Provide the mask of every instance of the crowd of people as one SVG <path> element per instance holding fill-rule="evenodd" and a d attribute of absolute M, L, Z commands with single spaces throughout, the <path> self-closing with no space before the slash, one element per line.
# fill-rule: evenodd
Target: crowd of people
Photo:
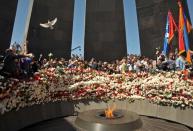
<path fill-rule="evenodd" d="M 0 104 L 0 113 L 3 112 L 9 111 L 16 108 L 21 108 L 26 106 L 30 106 L 35 104 L 46 103 L 51 101 L 64 100 L 68 99 L 73 100 L 77 100 L 89 98 L 103 99 L 110 98 L 117 99 L 140 98 L 147 99 L 156 103 L 162 103 L 168 105 L 173 105 L 188 106 L 192 107 L 193 81 L 191 73 L 191 65 L 187 62 L 184 54 L 179 55 L 174 53 L 169 53 L 168 58 L 157 50 L 156 55 L 156 59 L 151 59 L 147 57 L 134 55 L 129 55 L 119 60 L 108 62 L 97 60 L 93 58 L 88 61 L 78 56 L 73 55 L 69 60 L 62 58 L 54 58 L 54 54 L 51 53 L 47 56 L 40 55 L 38 59 L 34 55 L 25 53 L 20 53 L 13 48 L 6 50 L 5 56 L 1 58 L 2 69 L 0 69 L 0 100 L 2 101 Z M 105 93 L 108 92 L 108 97 Z"/>
<path fill-rule="evenodd" d="M 47 59 L 41 55 L 40 55 L 38 59 L 33 56 L 35 55 L 29 54 L 20 54 L 16 49 L 12 48 L 13 49 L 8 49 L 6 50 L 4 58 L 0 60 L 2 60 L 2 68 L 0 71 L 1 76 L 9 77 L 22 78 L 20 79 L 32 77 L 34 73 L 43 68 L 55 67 L 60 66 L 58 67 L 69 68 L 90 68 L 96 70 L 107 72 L 110 74 L 115 73 L 137 72 L 152 72 L 161 70 L 168 71 L 174 71 L 179 70 L 190 69 L 191 71 L 191 64 L 187 63 L 185 58 L 185 54 L 178 55 L 174 53 L 170 53 L 167 57 L 161 53 L 157 50 L 156 55 L 157 56 L 156 60 L 151 59 L 147 57 L 134 55 L 129 55 L 125 57 L 120 60 L 116 60 L 111 62 L 106 62 L 98 60 L 97 60 L 93 58 L 89 61 L 84 60 L 80 57 L 73 55 L 72 59 L 66 60 L 63 58 L 57 59 L 59 58 L 54 58 L 52 53 L 51 52 L 52 55 L 49 55 L 49 59 Z"/>

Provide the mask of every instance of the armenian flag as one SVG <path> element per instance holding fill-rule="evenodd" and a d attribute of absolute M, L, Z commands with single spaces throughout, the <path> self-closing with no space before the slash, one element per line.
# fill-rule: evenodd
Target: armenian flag
<path fill-rule="evenodd" d="M 189 41 L 188 35 L 192 29 L 192 27 L 190 23 L 186 17 L 185 12 L 184 14 L 183 8 L 181 2 L 178 2 L 179 8 L 179 24 L 178 28 L 179 28 L 178 32 L 179 48 L 179 55 L 185 52 L 186 52 L 187 56 L 186 54 L 186 58 L 187 62 L 191 63 L 191 58 L 190 54 Z"/>

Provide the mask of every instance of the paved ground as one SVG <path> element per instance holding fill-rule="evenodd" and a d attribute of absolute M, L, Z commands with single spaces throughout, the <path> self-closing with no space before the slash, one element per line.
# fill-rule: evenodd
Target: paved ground
<path fill-rule="evenodd" d="M 70 116 L 68 117 L 55 119 L 47 121 L 42 122 L 26 128 L 20 131 L 83 131 L 85 130 L 78 129 L 75 127 L 74 122 L 76 118 L 76 116 Z M 160 119 L 143 116 L 141 116 L 142 121 L 143 123 L 143 127 L 136 131 L 190 131 L 192 130 L 183 125 L 179 124 L 164 120 Z"/>

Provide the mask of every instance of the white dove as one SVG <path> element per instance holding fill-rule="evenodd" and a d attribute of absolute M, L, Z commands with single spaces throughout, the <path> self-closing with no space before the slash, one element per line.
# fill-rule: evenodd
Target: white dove
<path fill-rule="evenodd" d="M 46 28 L 50 28 L 51 30 L 55 28 L 53 27 L 56 23 L 57 22 L 57 18 L 55 18 L 55 19 L 51 21 L 49 19 L 47 23 L 40 23 L 40 26 Z"/>

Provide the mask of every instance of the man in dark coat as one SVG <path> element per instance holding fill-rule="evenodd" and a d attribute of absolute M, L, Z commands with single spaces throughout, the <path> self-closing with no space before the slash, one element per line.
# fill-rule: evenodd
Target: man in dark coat
<path fill-rule="evenodd" d="M 4 61 L 4 65 L 1 71 L 1 75 L 8 77 L 17 77 L 19 74 L 20 67 L 19 66 L 19 59 L 26 56 L 22 55 L 20 55 L 16 54 L 14 50 L 10 49 L 7 49 L 6 52 L 5 57 L 3 63 Z"/>

